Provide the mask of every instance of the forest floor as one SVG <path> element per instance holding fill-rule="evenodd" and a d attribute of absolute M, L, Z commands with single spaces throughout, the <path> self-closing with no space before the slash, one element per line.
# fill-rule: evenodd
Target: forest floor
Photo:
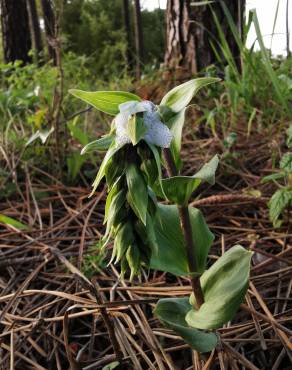
<path fill-rule="evenodd" d="M 204 189 L 200 200 L 193 198 L 193 205 L 201 209 L 211 230 L 216 237 L 209 256 L 211 262 L 235 244 L 240 244 L 254 252 L 252 263 L 250 285 L 245 299 L 234 319 L 218 331 L 220 343 L 214 352 L 201 355 L 193 351 L 175 334 L 161 325 L 152 312 L 155 302 L 162 297 L 189 295 L 190 287 L 187 279 L 174 277 L 158 271 L 144 271 L 140 281 L 119 280 L 118 266 L 108 264 L 110 253 L 101 257 L 98 242 L 104 230 L 103 217 L 106 189 L 101 186 L 95 197 L 87 198 L 90 190 L 86 184 L 73 187 L 64 185 L 51 175 L 27 164 L 24 180 L 17 184 L 17 195 L 0 203 L 0 213 L 21 221 L 29 226 L 28 230 L 0 225 L 0 321 L 1 325 L 0 342 L 0 368 L 4 370 L 11 369 L 111 369 L 115 366 L 104 367 L 115 361 L 115 354 L 103 320 L 105 316 L 110 318 L 124 359 L 123 369 L 222 369 L 261 369 L 278 370 L 291 369 L 292 308 L 291 303 L 292 239 L 291 226 L 284 222 L 281 228 L 274 229 L 269 219 L 267 201 L 275 190 L 274 184 L 261 184 L 261 177 L 272 173 L 272 153 L 281 150 L 281 137 L 275 132 L 253 132 L 248 138 L 245 130 L 239 126 L 233 130 L 237 135 L 237 141 L 231 149 L 224 148 L 220 134 L 216 138 L 200 126 L 195 131 L 190 121 L 184 132 L 184 173 L 192 174 L 215 153 L 221 154 L 221 162 L 216 178 L 216 185 Z M 48 186 L 48 181 L 55 185 Z"/>

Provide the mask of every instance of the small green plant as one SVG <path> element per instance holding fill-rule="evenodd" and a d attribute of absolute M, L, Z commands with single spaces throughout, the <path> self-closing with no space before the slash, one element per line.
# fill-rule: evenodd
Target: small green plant
<path fill-rule="evenodd" d="M 142 267 L 156 269 L 180 276 L 189 276 L 193 292 L 190 297 L 160 299 L 153 312 L 164 325 L 173 330 L 179 335 L 194 349 L 201 352 L 208 352 L 218 344 L 218 337 L 213 331 L 232 319 L 245 295 L 248 285 L 250 267 L 251 253 L 238 245 L 229 250 L 208 269 L 206 267 L 208 253 L 214 237 L 208 227 L 200 210 L 187 205 L 192 194 L 204 181 L 213 185 L 219 160 L 216 155 L 192 176 L 184 176 L 179 174 L 182 163 L 180 155 L 182 132 L 185 119 L 185 112 L 194 95 L 203 87 L 219 80 L 216 78 L 197 78 L 176 87 L 167 93 L 158 106 L 149 101 L 142 101 L 138 96 L 125 92 L 102 91 L 90 92 L 71 89 L 71 93 L 101 111 L 114 116 L 110 132 L 103 137 L 86 145 L 81 153 L 88 153 L 94 150 L 107 151 L 93 185 L 92 196 L 104 176 L 108 187 L 108 194 L 105 207 L 105 216 L 106 230 L 104 238 L 105 244 L 111 239 L 115 239 L 111 261 L 120 262 L 122 277 L 130 271 L 130 279 L 139 274 Z M 167 169 L 168 177 L 162 178 L 162 167 Z M 164 204 L 166 200 L 175 204 Z M 164 203 L 158 202 L 159 198 L 163 199 Z"/>
<path fill-rule="evenodd" d="M 271 220 L 275 228 L 280 227 L 283 221 L 285 210 L 289 211 L 287 212 L 290 219 L 290 208 L 292 205 L 292 152 L 286 152 L 280 160 L 280 170 L 277 172 L 263 178 L 262 182 L 266 182 L 273 181 L 277 185 L 278 189 L 273 195 L 268 203 L 270 220 Z M 286 145 L 290 150 L 292 147 L 292 125 L 290 125 L 287 131 L 287 136 Z"/>

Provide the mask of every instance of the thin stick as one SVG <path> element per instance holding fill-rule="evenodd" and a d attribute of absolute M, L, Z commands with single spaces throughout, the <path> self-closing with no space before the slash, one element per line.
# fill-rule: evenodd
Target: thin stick
<path fill-rule="evenodd" d="M 186 249 L 190 274 L 193 275 L 197 270 L 197 260 L 196 258 L 194 241 L 192 237 L 192 229 L 190 219 L 189 211 L 188 207 L 182 206 L 178 206 L 179 215 L 180 219 L 181 227 L 184 237 L 186 244 Z M 198 308 L 204 303 L 204 298 L 200 282 L 200 276 L 190 276 L 193 293 L 195 297 Z M 176 176 L 178 172 L 177 171 L 172 155 L 169 149 L 165 148 L 163 151 L 167 172 L 169 177 Z"/>

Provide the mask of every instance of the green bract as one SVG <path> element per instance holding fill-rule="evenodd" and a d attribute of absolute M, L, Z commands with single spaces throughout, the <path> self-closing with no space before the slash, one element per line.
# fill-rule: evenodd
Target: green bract
<path fill-rule="evenodd" d="M 203 181 L 214 185 L 219 159 L 216 155 L 192 176 L 185 176 L 176 171 L 181 167 L 180 151 L 185 112 L 194 95 L 203 87 L 219 80 L 215 78 L 198 78 L 176 87 L 166 94 L 158 107 L 148 101 L 143 101 L 135 95 L 124 92 L 85 92 L 73 89 L 71 93 L 104 112 L 115 116 L 110 133 L 86 145 L 81 153 L 89 153 L 93 151 L 107 151 L 101 164 L 93 184 L 92 196 L 104 177 L 107 185 L 108 195 L 106 200 L 104 222 L 106 226 L 104 245 L 113 238 L 113 250 L 111 260 L 115 263 L 120 263 L 122 276 L 130 270 L 130 280 L 140 273 L 141 267 L 156 269 L 179 276 L 190 276 L 197 285 L 200 280 L 204 297 L 195 302 L 193 297 L 163 299 L 158 302 L 154 311 L 155 315 L 163 324 L 177 333 L 194 349 L 201 352 L 209 352 L 218 344 L 218 337 L 215 333 L 201 331 L 216 329 L 232 318 L 244 297 L 248 284 L 251 253 L 239 246 L 232 248 L 216 261 L 210 268 L 206 270 L 208 254 L 214 238 L 205 221 L 201 211 L 188 205 L 191 195 Z M 287 155 L 280 164 L 284 174 L 292 166 Z M 162 166 L 167 164 L 173 175 L 162 179 Z M 171 205 L 159 203 L 158 198 L 163 198 L 176 204 Z"/>

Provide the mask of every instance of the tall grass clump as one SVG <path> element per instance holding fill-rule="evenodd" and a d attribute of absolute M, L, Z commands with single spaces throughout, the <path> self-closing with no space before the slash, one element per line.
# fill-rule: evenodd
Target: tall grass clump
<path fill-rule="evenodd" d="M 218 39 L 212 39 L 210 43 L 218 61 L 218 65 L 224 65 L 224 81 L 220 90 L 215 92 L 215 107 L 207 112 L 207 118 L 209 122 L 220 122 L 223 132 L 229 128 L 233 128 L 237 123 L 243 119 L 246 123 L 246 131 L 248 136 L 253 127 L 256 129 L 264 125 L 268 127 L 275 124 L 286 122 L 291 118 L 291 109 L 288 108 L 292 98 L 291 87 L 292 81 L 291 77 L 292 63 L 291 58 L 273 57 L 270 51 L 266 49 L 261 32 L 256 11 L 254 10 L 250 11 L 243 29 L 243 33 L 241 34 L 230 13 L 223 1 L 221 4 L 229 30 L 232 34 L 240 51 L 240 64 L 235 58 L 231 51 L 221 25 L 215 12 L 211 11 L 218 31 Z M 248 34 L 252 26 L 255 28 L 257 38 L 249 49 L 246 43 Z M 206 71 L 211 75 L 214 73 L 211 67 Z M 259 51 L 254 50 L 257 41 L 259 45 Z M 277 15 L 276 13 L 274 23 L 275 26 Z M 218 92 L 220 96 L 218 99 Z"/>

